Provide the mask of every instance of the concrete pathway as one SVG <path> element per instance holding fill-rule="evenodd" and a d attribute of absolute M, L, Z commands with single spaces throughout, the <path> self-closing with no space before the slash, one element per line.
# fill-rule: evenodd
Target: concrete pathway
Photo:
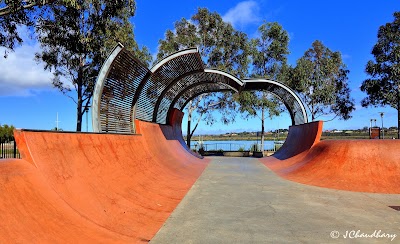
<path fill-rule="evenodd" d="M 282 179 L 273 173 L 256 159 L 252 158 L 239 158 L 213 157 L 212 161 L 195 184 L 150 243 L 376 243 L 400 243 L 400 212 L 393 209 L 388 206 L 400 206 L 400 195 L 359 193 L 328 189 L 304 185 Z"/>

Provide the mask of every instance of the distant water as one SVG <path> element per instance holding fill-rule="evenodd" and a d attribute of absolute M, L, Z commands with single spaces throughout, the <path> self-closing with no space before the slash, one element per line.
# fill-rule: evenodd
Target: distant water
<path fill-rule="evenodd" d="M 254 141 L 203 141 L 204 147 L 206 151 L 213 150 L 234 151 L 236 151 L 240 149 L 240 148 L 246 151 L 251 149 L 252 145 L 256 144 L 258 142 Z M 264 141 L 264 150 L 273 150 L 274 148 L 274 141 Z M 194 149 L 198 149 L 199 147 L 200 142 L 195 140 L 191 142 L 191 148 Z M 261 143 L 262 142 L 258 141 L 259 147 L 261 147 Z"/>

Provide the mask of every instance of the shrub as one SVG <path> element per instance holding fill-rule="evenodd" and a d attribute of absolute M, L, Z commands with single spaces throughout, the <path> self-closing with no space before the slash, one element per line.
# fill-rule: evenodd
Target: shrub
<path fill-rule="evenodd" d="M 201 145 L 198 151 L 200 155 L 204 156 L 205 155 L 205 151 L 203 146 Z"/>

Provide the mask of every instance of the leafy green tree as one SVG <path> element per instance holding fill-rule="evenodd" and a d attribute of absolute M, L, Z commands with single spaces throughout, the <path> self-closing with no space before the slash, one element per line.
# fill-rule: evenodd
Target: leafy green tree
<path fill-rule="evenodd" d="M 236 101 L 240 104 L 239 109 L 243 116 L 247 119 L 251 117 L 255 117 L 261 119 L 261 150 L 263 153 L 265 134 L 265 120 L 268 116 L 268 118 L 273 118 L 274 116 L 278 116 L 284 111 L 278 99 L 271 94 L 264 91 L 255 91 L 253 92 L 243 92 L 238 96 L 236 97 Z"/>
<path fill-rule="evenodd" d="M 280 80 L 285 75 L 284 71 L 286 70 L 287 66 L 287 56 L 289 53 L 288 44 L 289 46 L 289 37 L 287 32 L 279 23 L 275 22 L 264 22 L 258 29 L 259 37 L 251 40 L 253 47 L 252 51 L 253 69 L 252 76 L 259 78 L 266 78 L 274 80 Z"/>
<path fill-rule="evenodd" d="M 8 142 L 12 140 L 13 140 L 14 136 L 13 137 L 13 132 L 15 128 L 13 125 L 10 126 L 6 124 L 4 125 L 0 125 L 0 141 L 4 142 Z"/>
<path fill-rule="evenodd" d="M 90 105 L 90 101 L 93 93 L 95 79 L 102 65 L 108 54 L 118 41 L 122 41 L 125 46 L 129 48 L 142 60 L 151 60 L 150 55 L 146 48 L 140 49 L 134 40 L 133 29 L 130 23 L 129 18 L 133 16 L 135 12 L 135 4 L 134 0 L 119 0 L 115 1 L 95 0 L 86 1 L 82 0 L 68 1 L 60 0 L 47 5 L 43 8 L 43 12 L 37 23 L 36 29 L 42 49 L 42 52 L 36 54 L 36 59 L 45 62 L 45 70 L 50 70 L 53 74 L 53 86 L 70 98 L 77 104 L 77 123 L 76 130 L 81 132 L 82 122 L 82 116 Z"/>
<path fill-rule="evenodd" d="M 7 51 L 14 50 L 15 46 L 21 44 L 23 40 L 20 36 L 17 29 L 18 25 L 27 25 L 31 26 L 33 23 L 28 16 L 27 10 L 23 8 L 23 1 L 0 1 L 0 46 L 7 48 L 4 54 L 4 57 L 7 57 Z"/>
<path fill-rule="evenodd" d="M 324 46 L 322 42 L 317 40 L 312 43 L 312 47 L 306 51 L 304 55 L 298 60 L 291 79 L 291 86 L 300 93 L 303 101 L 311 114 L 312 122 L 321 116 L 333 114 L 334 118 L 338 117 L 345 120 L 351 118 L 351 112 L 355 110 L 354 101 L 350 96 L 350 90 L 348 86 L 348 79 L 347 75 L 349 72 L 342 60 L 340 52 L 334 52 Z"/>
<path fill-rule="evenodd" d="M 183 49 L 197 47 L 207 68 L 214 68 L 228 72 L 239 77 L 247 77 L 249 60 L 248 56 L 250 51 L 247 35 L 234 29 L 231 24 L 224 22 L 221 16 L 215 12 L 211 12 L 205 8 L 199 8 L 197 12 L 189 20 L 184 18 L 176 22 L 174 26 L 175 30 L 167 30 L 164 39 L 159 41 L 159 47 L 157 59 L 160 60 L 166 56 Z M 187 142 L 190 146 L 190 140 L 203 114 L 207 124 L 212 124 L 216 121 L 211 112 L 217 110 L 221 111 L 223 123 L 228 123 L 235 119 L 235 102 L 232 98 L 232 93 L 213 93 L 206 96 L 202 96 L 189 103 L 188 110 L 188 125 Z M 193 114 L 196 110 L 199 117 L 193 130 L 191 130 L 191 123 Z"/>
<path fill-rule="evenodd" d="M 394 21 L 381 26 L 378 31 L 378 40 L 372 50 L 372 55 L 374 56 L 374 60 L 369 60 L 366 66 L 365 71 L 371 78 L 364 80 L 361 86 L 361 91 L 366 92 L 368 96 L 361 101 L 362 107 L 375 106 L 384 106 L 388 105 L 398 110 L 398 126 L 400 129 L 400 12 L 394 12 Z M 400 130 L 398 133 L 398 138 L 400 138 Z"/>
<path fill-rule="evenodd" d="M 235 121 L 237 102 L 232 94 L 228 93 L 216 93 L 212 94 L 202 94 L 196 98 L 189 102 L 188 111 L 188 128 L 187 132 L 189 136 L 189 144 L 191 136 L 192 137 L 200 122 L 202 118 L 207 125 L 211 125 L 218 121 L 217 120 L 213 112 L 217 110 L 222 114 L 221 120 L 224 124 L 228 124 Z M 192 120 L 197 120 L 193 129 L 191 131 L 190 124 Z M 197 111 L 197 115 L 194 115 L 193 111 Z"/>
<path fill-rule="evenodd" d="M 20 45 L 23 41 L 18 32 L 17 26 L 22 26 L 33 27 L 35 22 L 35 18 L 39 12 L 38 9 L 43 5 L 48 4 L 56 0 L 32 0 L 28 1 L 18 0 L 11 1 L 0 1 L 0 46 L 7 48 L 3 57 L 7 57 L 8 51 L 13 51 L 16 45 Z M 76 5 L 76 0 L 64 0 L 64 2 L 69 4 Z"/>
<path fill-rule="evenodd" d="M 225 71 L 239 77 L 246 77 L 248 73 L 249 55 L 249 48 L 247 35 L 243 32 L 235 30 L 230 23 L 224 22 L 221 16 L 216 12 L 211 12 L 205 8 L 199 8 L 197 13 L 192 16 L 190 20 L 183 18 L 174 24 L 175 30 L 167 30 L 165 34 L 165 39 L 159 41 L 159 48 L 157 56 L 158 61 L 169 55 L 178 51 L 188 48 L 198 47 L 201 55 L 205 63 L 208 68 L 213 68 Z"/>
<path fill-rule="evenodd" d="M 251 40 L 252 46 L 252 77 L 279 80 L 285 79 L 288 70 L 287 61 L 289 38 L 288 34 L 278 22 L 264 22 L 258 29 L 259 37 Z M 242 92 L 237 99 L 240 105 L 240 110 L 245 116 L 245 118 L 252 117 L 258 117 L 261 121 L 261 148 L 264 149 L 265 120 L 267 115 L 271 118 L 280 114 L 282 111 L 279 101 L 273 95 L 261 90 L 261 91 Z"/>

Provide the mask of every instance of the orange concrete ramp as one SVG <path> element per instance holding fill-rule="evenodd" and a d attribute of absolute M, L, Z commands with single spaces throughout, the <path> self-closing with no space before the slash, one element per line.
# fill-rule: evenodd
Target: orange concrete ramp
<path fill-rule="evenodd" d="M 136 121 L 136 129 L 142 134 L 132 135 L 28 131 L 24 130 L 14 132 L 23 159 L 0 160 L 0 208 L 2 220 L 0 224 L 0 243 L 18 242 L 49 243 L 59 242 L 112 243 L 139 243 L 148 242 L 156 233 L 207 166 L 208 160 L 195 157 L 184 146 L 179 127 L 182 116 L 176 114 L 170 126 Z M 400 177 L 400 140 L 370 140 L 320 141 L 322 121 L 291 127 L 285 144 L 274 156 L 261 159 L 263 163 L 284 178 L 301 183 L 344 190 L 386 193 L 399 193 Z"/>
<path fill-rule="evenodd" d="M 94 223 L 78 213 L 72 208 L 51 188 L 46 180 L 38 171 L 34 166 L 23 160 L 0 160 L 0 194 L 1 198 L 0 205 L 1 216 L 0 231 L 0 243 L 83 243 L 81 242 L 93 243 L 132 242 L 140 238 L 135 239 L 108 230 Z"/>
<path fill-rule="evenodd" d="M 295 126 L 290 128 L 288 137 L 281 150 L 271 157 L 260 159 L 264 164 L 281 176 L 287 179 L 301 183 L 330 188 L 353 191 L 384 193 L 400 193 L 400 140 L 328 140 L 319 142 L 322 130 L 322 122 L 315 122 L 303 125 Z"/>
<path fill-rule="evenodd" d="M 182 147 L 180 141 L 175 135 L 173 126 L 161 125 L 137 121 L 141 135 L 130 135 L 21 131 L 16 131 L 15 135 L 23 160 L 3 160 L 0 164 L 0 180 L 2 188 L 0 192 L 0 209 L 2 213 L 3 223 L 0 228 L 0 243 L 6 243 L 15 240 L 17 234 L 20 242 L 56 242 L 61 240 L 68 243 L 77 242 L 111 242 L 115 241 L 131 243 L 148 241 L 152 238 L 207 166 L 208 160 L 198 159 Z"/>
<path fill-rule="evenodd" d="M 280 149 L 274 155 L 275 158 L 282 160 L 288 159 L 308 151 L 311 147 L 318 143 L 322 134 L 323 121 L 316 121 L 318 122 L 313 122 L 305 124 L 292 126 L 290 127 L 288 135 L 285 142 Z"/>

